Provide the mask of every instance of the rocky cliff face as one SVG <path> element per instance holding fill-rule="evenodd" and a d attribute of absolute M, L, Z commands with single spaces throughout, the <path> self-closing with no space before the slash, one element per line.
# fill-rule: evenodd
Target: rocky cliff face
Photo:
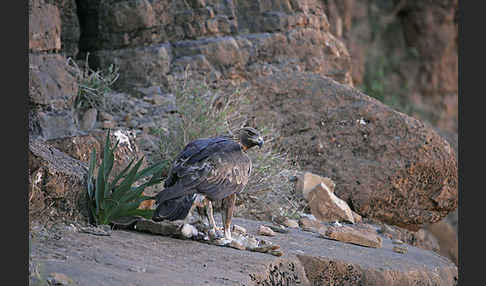
<path fill-rule="evenodd" d="M 458 0 L 406 1 L 376 1 L 348 0 L 342 1 L 324 0 L 326 13 L 330 22 L 331 32 L 344 42 L 350 53 L 352 65 L 352 80 L 358 86 L 365 84 L 372 74 L 383 68 L 386 73 L 379 78 L 387 83 L 387 90 L 398 95 L 392 98 L 388 101 L 402 101 L 408 113 L 437 127 L 447 135 L 449 140 L 455 141 L 454 135 L 457 131 L 458 125 Z"/>
<path fill-rule="evenodd" d="M 287 0 L 269 1 L 114 1 L 95 1 L 83 1 L 79 8 L 82 26 L 81 51 L 93 53 L 93 63 L 102 67 L 113 63 L 121 65 L 120 88 L 146 87 L 152 85 L 164 85 L 170 77 L 183 72 L 189 66 L 192 71 L 210 76 L 215 81 L 221 77 L 237 80 L 242 80 L 270 73 L 274 70 L 299 71 L 310 71 L 333 78 L 344 83 L 351 84 L 350 69 L 350 58 L 345 46 L 330 33 L 328 20 L 319 1 L 291 1 Z"/>
<path fill-rule="evenodd" d="M 73 111 L 74 102 L 78 89 L 76 79 L 68 72 L 67 59 L 61 52 L 61 34 L 62 26 L 60 10 L 54 5 L 46 3 L 42 0 L 31 0 L 29 4 L 29 136 L 41 136 L 47 139 L 72 135 L 76 133 L 75 117 Z"/>

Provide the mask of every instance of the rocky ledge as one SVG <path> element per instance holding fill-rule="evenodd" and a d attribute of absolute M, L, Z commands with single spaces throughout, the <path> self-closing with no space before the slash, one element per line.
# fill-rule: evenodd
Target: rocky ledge
<path fill-rule="evenodd" d="M 403 244 L 399 246 L 408 250 L 403 254 L 392 250 L 397 245 L 390 239 L 383 236 L 381 248 L 365 247 L 324 238 L 318 234 L 289 228 L 287 233 L 278 233 L 269 238 L 257 234 L 262 222 L 235 218 L 233 222 L 259 238 L 266 239 L 281 246 L 283 255 L 279 257 L 268 254 L 212 245 L 200 242 L 125 230 L 116 230 L 99 235 L 95 232 L 82 231 L 80 227 L 59 225 L 49 229 L 34 227 L 32 233 L 31 250 L 33 278 L 69 285 L 162 285 L 166 282 L 172 285 L 328 285 L 448 285 L 457 285 L 458 268 L 449 260 L 433 252 Z"/>

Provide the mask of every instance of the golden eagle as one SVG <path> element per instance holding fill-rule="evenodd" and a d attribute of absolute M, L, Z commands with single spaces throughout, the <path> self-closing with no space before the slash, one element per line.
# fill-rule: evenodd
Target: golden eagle
<path fill-rule="evenodd" d="M 252 163 L 246 151 L 255 146 L 261 147 L 264 142 L 260 134 L 255 128 L 245 127 L 237 131 L 234 137 L 226 136 L 198 139 L 188 143 L 185 147 L 176 157 L 173 162 L 167 178 L 164 184 L 164 189 L 155 196 L 157 206 L 153 216 L 153 221 L 184 219 L 188 214 L 195 201 L 203 198 L 206 209 L 206 215 L 209 221 L 210 230 L 216 231 L 211 201 L 222 200 L 222 212 L 224 235 L 225 240 L 231 241 L 231 232 L 230 227 L 237 193 L 241 192 L 247 183 L 252 169 Z"/>

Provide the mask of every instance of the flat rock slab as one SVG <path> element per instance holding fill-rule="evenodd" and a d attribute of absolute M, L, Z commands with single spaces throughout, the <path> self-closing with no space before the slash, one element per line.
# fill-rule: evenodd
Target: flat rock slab
<path fill-rule="evenodd" d="M 375 233 L 370 232 L 366 231 L 359 231 L 350 227 L 346 226 L 337 227 L 335 226 L 331 226 L 325 231 L 324 235 L 320 234 L 323 238 L 327 238 L 340 241 L 368 247 L 380 248 L 382 245 L 382 239 Z"/>
<path fill-rule="evenodd" d="M 32 262 L 40 271 L 40 276 L 47 279 L 50 273 L 61 273 L 79 285 L 316 285 L 338 283 L 347 276 L 348 285 L 376 285 L 377 281 L 384 282 L 388 285 L 457 285 L 457 267 L 449 260 L 433 252 L 409 246 L 405 254 L 394 252 L 392 241 L 385 238 L 380 249 L 364 247 L 321 238 L 318 234 L 291 229 L 286 233 L 279 233 L 268 239 L 281 246 L 284 255 L 280 257 L 261 253 L 216 246 L 190 240 L 184 240 L 132 231 L 118 230 L 113 231 L 110 236 L 100 236 L 77 232 L 72 228 L 66 227 L 49 236 L 34 233 L 31 243 Z M 248 232 L 257 236 L 257 231 L 262 222 L 239 219 L 234 219 L 233 223 L 245 228 Z"/>

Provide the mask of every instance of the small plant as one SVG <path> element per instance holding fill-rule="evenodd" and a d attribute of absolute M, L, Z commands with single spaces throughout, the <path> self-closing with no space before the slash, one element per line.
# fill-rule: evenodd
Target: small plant
<path fill-rule="evenodd" d="M 106 138 L 101 165 L 99 167 L 96 179 L 92 178 L 96 161 L 96 150 L 93 149 L 90 159 L 89 167 L 87 188 L 88 200 L 88 207 L 96 225 L 108 224 L 117 218 L 133 216 L 141 216 L 147 218 L 151 218 L 154 210 L 137 208 L 143 201 L 152 199 L 153 198 L 142 194 L 145 188 L 159 183 L 163 180 L 161 177 L 161 172 L 167 163 L 167 160 L 153 165 L 139 171 L 144 158 L 139 159 L 132 168 L 135 158 L 112 180 L 109 179 L 114 163 L 114 152 L 118 145 L 118 140 L 111 149 L 110 136 L 108 130 Z M 146 181 L 137 186 L 133 185 L 138 181 L 143 179 Z M 151 176 L 149 180 L 144 179 Z"/>
<path fill-rule="evenodd" d="M 71 68 L 72 74 L 75 76 L 78 83 L 78 93 L 75 102 L 76 109 L 86 110 L 90 108 L 107 109 L 105 97 L 106 94 L 112 92 L 111 87 L 119 77 L 119 70 L 115 65 L 110 65 L 106 71 L 97 70 L 97 71 L 90 69 L 88 61 L 89 53 L 87 53 L 84 67 L 80 67 L 72 58 L 68 58 L 68 64 Z"/>
<path fill-rule="evenodd" d="M 387 93 L 389 91 L 386 85 L 387 82 L 386 77 L 389 72 L 389 67 L 387 62 L 384 56 L 377 56 L 373 57 L 369 57 L 374 61 L 366 63 L 366 71 L 364 76 L 363 85 L 363 91 L 368 95 L 375 98 L 384 103 L 387 104 L 388 97 Z"/>

